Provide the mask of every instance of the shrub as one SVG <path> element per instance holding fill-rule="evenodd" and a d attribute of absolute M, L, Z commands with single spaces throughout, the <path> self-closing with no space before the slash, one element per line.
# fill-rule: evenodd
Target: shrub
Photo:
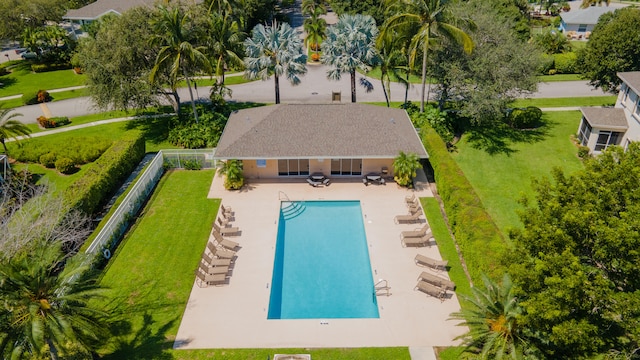
<path fill-rule="evenodd" d="M 41 116 L 37 118 L 37 121 L 40 126 L 44 128 L 53 128 L 69 124 L 70 120 L 66 117 L 58 117 L 46 118 L 45 116 Z"/>
<path fill-rule="evenodd" d="M 41 164 L 47 168 L 54 168 L 56 165 L 57 155 L 53 152 L 49 152 L 49 153 L 41 155 L 39 159 L 40 164 Z"/>
<path fill-rule="evenodd" d="M 50 71 L 61 70 L 70 69 L 71 65 L 68 63 L 57 63 L 55 64 L 32 64 L 31 67 L 32 71 L 36 73 L 46 72 Z"/>
<path fill-rule="evenodd" d="M 481 274 L 485 273 L 492 278 L 500 278 L 505 270 L 499 262 L 506 247 L 505 241 L 493 220 L 484 208 L 481 201 L 457 164 L 448 151 L 445 144 L 431 127 L 424 127 L 421 132 L 422 138 L 430 157 L 438 190 L 444 204 L 450 224 L 472 280 L 477 284 L 482 284 Z"/>
<path fill-rule="evenodd" d="M 210 147 L 216 147 L 226 123 L 227 118 L 219 113 L 205 113 L 200 118 L 200 122 L 196 123 L 192 121 L 176 126 L 169 131 L 168 140 L 174 145 L 192 149 Z"/>
<path fill-rule="evenodd" d="M 518 129 L 523 129 L 532 128 L 539 124 L 542 117 L 542 110 L 535 106 L 531 106 L 526 108 L 522 108 L 512 109 L 507 117 L 507 120 L 510 125 L 511 126 Z"/>
<path fill-rule="evenodd" d="M 65 174 L 71 174 L 77 171 L 77 169 L 76 165 L 72 160 L 68 158 L 63 157 L 58 159 L 55 162 L 55 167 L 60 173 Z"/>
<path fill-rule="evenodd" d="M 578 157 L 584 160 L 585 159 L 590 157 L 590 149 L 589 147 L 580 145 L 578 148 L 578 154 L 577 152 Z"/>
<path fill-rule="evenodd" d="M 191 159 L 189 160 L 184 160 L 182 163 L 184 169 L 189 170 L 201 170 L 202 168 L 202 162 L 197 159 Z"/>
<path fill-rule="evenodd" d="M 27 105 L 31 105 L 39 103 L 38 102 L 38 92 L 25 92 L 22 96 L 22 100 L 23 104 Z"/>
<path fill-rule="evenodd" d="M 38 90 L 38 91 L 36 95 L 37 102 L 40 103 L 51 101 L 52 98 L 51 97 L 49 93 L 45 90 Z"/>
<path fill-rule="evenodd" d="M 315 62 L 319 61 L 320 60 L 320 56 L 319 53 L 312 53 L 311 56 L 311 60 Z"/>
<path fill-rule="evenodd" d="M 546 55 L 546 54 L 542 56 L 539 66 L 538 64 L 537 72 L 542 75 L 546 75 L 549 74 L 550 70 L 554 69 L 555 64 L 554 57 L 551 55 Z"/>
<path fill-rule="evenodd" d="M 577 55 L 573 51 L 568 53 L 556 54 L 553 55 L 554 59 L 554 63 L 555 69 L 557 73 L 568 74 L 573 74 L 577 72 Z"/>
<path fill-rule="evenodd" d="M 87 168 L 85 174 L 70 185 L 65 192 L 65 196 L 71 208 L 77 209 L 87 214 L 93 214 L 98 208 L 120 185 L 139 163 L 145 155 L 145 141 L 144 134 L 136 129 L 127 132 L 116 142 L 97 160 Z"/>
<path fill-rule="evenodd" d="M 81 165 L 95 160 L 111 145 L 112 141 L 99 137 L 76 137 L 72 143 L 64 139 L 59 140 L 38 138 L 30 139 L 20 147 L 15 149 L 12 153 L 12 157 L 21 162 L 30 163 L 39 163 L 42 155 L 52 152 L 56 153 L 58 157 L 66 157 L 74 161 L 75 164 Z"/>

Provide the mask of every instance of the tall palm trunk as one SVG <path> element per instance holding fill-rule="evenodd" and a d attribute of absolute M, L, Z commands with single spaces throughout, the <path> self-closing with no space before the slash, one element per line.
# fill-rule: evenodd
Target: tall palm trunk
<path fill-rule="evenodd" d="M 429 40 L 429 36 L 427 33 L 423 49 L 422 69 L 421 88 L 421 95 L 420 112 L 424 112 L 425 104 L 426 77 L 427 58 L 427 54 L 429 43 L 428 45 Z"/>
<path fill-rule="evenodd" d="M 199 123 L 199 120 L 194 100 L 193 93 L 191 86 L 191 83 L 187 74 L 186 68 L 183 65 L 183 74 L 185 77 L 187 85 L 189 90 L 191 101 L 192 108 L 194 115 L 196 123 Z"/>
<path fill-rule="evenodd" d="M 58 360 L 58 353 L 57 349 L 51 340 L 51 339 L 47 338 L 47 343 L 49 347 L 49 352 L 52 360 Z"/>
<path fill-rule="evenodd" d="M 276 75 L 274 75 L 275 90 L 276 104 L 280 104 L 280 99 L 279 82 L 279 77 Z"/>
<path fill-rule="evenodd" d="M 351 102 L 354 103 L 356 102 L 356 73 L 355 69 L 352 69 L 350 73 L 351 79 Z"/>
<path fill-rule="evenodd" d="M 406 110 L 406 106 L 408 102 L 408 93 L 410 84 L 409 79 L 410 81 L 410 71 L 407 69 L 405 92 L 404 102 L 405 108 Z"/>

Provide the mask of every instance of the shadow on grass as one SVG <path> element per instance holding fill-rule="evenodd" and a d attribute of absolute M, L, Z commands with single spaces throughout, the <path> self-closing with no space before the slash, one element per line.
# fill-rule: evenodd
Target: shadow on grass
<path fill-rule="evenodd" d="M 156 117 L 144 118 L 139 120 L 126 122 L 126 130 L 138 129 L 144 133 L 146 140 L 154 144 L 158 144 L 167 140 L 171 122 L 173 117 L 169 116 L 165 117 Z"/>
<path fill-rule="evenodd" d="M 518 151 L 512 148 L 512 144 L 521 143 L 533 143 L 541 141 L 545 139 L 551 130 L 556 124 L 549 119 L 545 113 L 540 120 L 533 128 L 525 129 L 517 129 L 510 126 L 503 122 L 498 121 L 494 121 L 485 125 L 478 126 L 468 129 L 468 133 L 467 140 L 473 148 L 484 150 L 491 155 L 498 154 L 504 154 L 509 155 Z"/>
<path fill-rule="evenodd" d="M 131 324 L 128 320 L 115 321 L 111 328 L 113 336 L 113 342 L 110 346 L 114 350 L 101 358 L 105 359 L 173 359 L 173 355 L 166 351 L 173 349 L 173 341 L 167 338 L 166 332 L 173 327 L 176 319 L 169 321 L 157 328 L 157 322 L 150 313 L 146 313 L 142 315 L 143 321 L 140 327 L 134 331 Z M 133 314 L 128 314 L 129 318 Z"/>

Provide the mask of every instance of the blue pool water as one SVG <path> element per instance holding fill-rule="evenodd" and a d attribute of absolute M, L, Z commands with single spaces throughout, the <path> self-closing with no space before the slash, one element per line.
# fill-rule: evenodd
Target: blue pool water
<path fill-rule="evenodd" d="M 268 319 L 317 319 L 340 318 L 379 318 L 377 304 L 371 270 L 361 209 L 359 201 L 309 201 L 305 202 L 283 203 L 280 215 L 269 306 Z"/>

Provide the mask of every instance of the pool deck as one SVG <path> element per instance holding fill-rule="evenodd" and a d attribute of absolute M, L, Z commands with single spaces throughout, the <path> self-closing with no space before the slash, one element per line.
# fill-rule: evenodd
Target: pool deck
<path fill-rule="evenodd" d="M 400 231 L 416 229 L 423 224 L 394 224 L 395 215 L 408 213 L 403 197 L 414 193 L 419 197 L 433 196 L 428 186 L 420 186 L 417 191 L 401 188 L 395 184 L 364 186 L 360 179 L 348 180 L 334 179 L 329 187 L 313 188 L 302 179 L 292 179 L 288 181 L 251 180 L 241 191 L 226 191 L 222 185 L 222 178 L 216 176 L 208 193 L 209 198 L 221 198 L 224 205 L 232 208 L 235 213 L 234 225 L 242 230 L 241 236 L 228 238 L 241 244 L 228 285 L 201 288 L 194 284 L 174 345 L 175 349 L 228 348 L 282 348 L 353 347 L 387 347 L 402 346 L 422 348 L 460 344 L 454 338 L 466 331 L 466 327 L 456 326 L 456 321 L 448 321 L 450 313 L 461 310 L 455 292 L 443 302 L 414 289 L 419 274 L 427 269 L 415 265 L 413 259 L 418 253 L 438 259 L 442 259 L 436 246 L 419 248 L 402 248 L 400 241 Z M 333 319 L 267 320 L 271 281 L 281 198 L 285 194 L 291 200 L 360 200 L 372 269 L 374 283 L 381 279 L 388 280 L 391 296 L 378 296 L 380 319 Z M 438 274 L 446 277 L 446 271 Z"/>

